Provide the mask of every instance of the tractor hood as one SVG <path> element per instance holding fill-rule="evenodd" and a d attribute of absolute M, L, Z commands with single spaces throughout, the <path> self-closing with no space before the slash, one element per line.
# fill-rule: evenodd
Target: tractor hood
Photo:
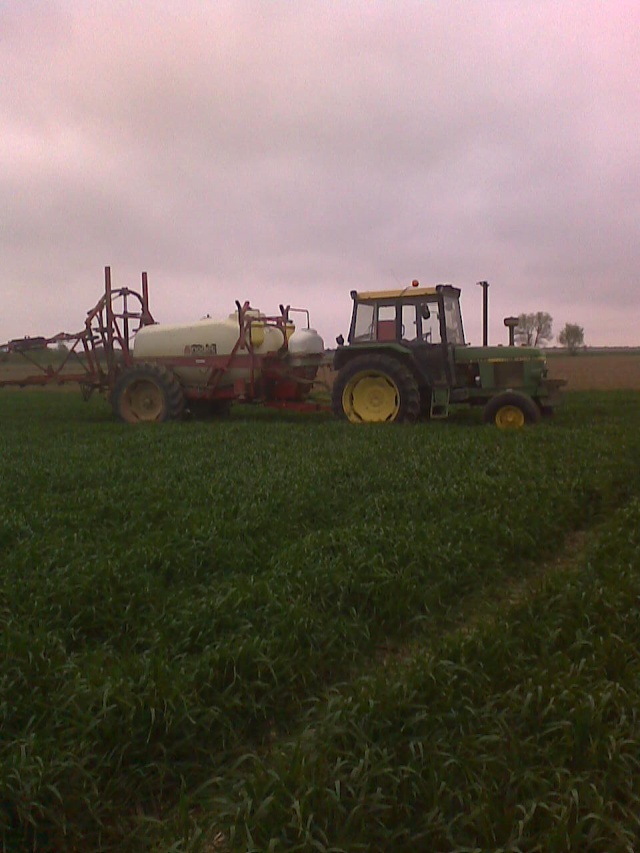
<path fill-rule="evenodd" d="M 455 363 L 462 364 L 483 361 L 500 361 L 504 360 L 517 361 L 545 360 L 545 356 L 539 348 L 533 347 L 489 346 L 485 347 L 481 346 L 455 347 Z"/>

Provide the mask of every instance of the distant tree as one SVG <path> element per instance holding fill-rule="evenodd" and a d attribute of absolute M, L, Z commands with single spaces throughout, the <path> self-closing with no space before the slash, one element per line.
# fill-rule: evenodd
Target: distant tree
<path fill-rule="evenodd" d="M 58 352 L 62 354 L 66 354 L 68 351 L 68 346 L 62 341 L 57 344 L 56 348 Z"/>
<path fill-rule="evenodd" d="M 552 331 L 552 325 L 553 321 L 552 317 L 548 312 L 540 312 L 525 314 L 520 314 L 518 318 L 518 324 L 515 329 L 515 340 L 521 344 L 531 346 L 543 345 L 551 340 L 553 336 Z"/>
<path fill-rule="evenodd" d="M 579 347 L 584 345 L 584 328 L 576 324 L 566 323 L 565 326 L 558 335 L 558 341 L 561 346 L 566 346 L 573 355 Z"/>

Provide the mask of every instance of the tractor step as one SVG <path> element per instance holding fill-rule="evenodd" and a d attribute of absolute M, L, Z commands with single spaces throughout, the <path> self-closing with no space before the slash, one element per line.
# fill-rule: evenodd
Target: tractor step
<path fill-rule="evenodd" d="M 436 386 L 432 388 L 430 411 L 430 419 L 443 419 L 447 418 L 449 413 L 450 391 L 449 386 L 440 387 Z"/>

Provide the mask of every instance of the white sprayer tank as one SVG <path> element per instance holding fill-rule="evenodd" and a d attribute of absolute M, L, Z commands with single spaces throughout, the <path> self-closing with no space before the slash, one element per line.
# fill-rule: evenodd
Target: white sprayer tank
<path fill-rule="evenodd" d="M 295 330 L 288 340 L 288 349 L 290 356 L 290 362 L 292 367 L 305 362 L 308 356 L 321 356 L 324 352 L 324 343 L 322 338 L 315 329 L 309 328 L 304 328 Z"/>
<path fill-rule="evenodd" d="M 238 340 L 239 332 L 238 316 L 234 312 L 227 319 L 217 320 L 206 318 L 189 324 L 171 325 L 152 325 L 141 328 L 136 334 L 133 352 L 135 360 L 153 360 L 157 358 L 170 358 L 187 357 L 196 359 L 214 355 L 230 355 Z M 323 340 L 314 329 L 295 329 L 292 323 L 288 325 L 292 332 L 287 334 L 290 363 L 294 364 L 305 361 L 305 356 L 321 354 L 324 350 Z M 250 312 L 255 319 L 251 326 L 251 339 L 255 354 L 262 355 L 276 352 L 284 346 L 284 335 L 278 328 L 260 323 L 261 313 L 255 309 Z M 197 365 L 172 368 L 183 384 L 187 386 L 201 386 L 207 383 L 211 374 L 211 367 Z M 247 377 L 248 371 L 247 367 L 237 367 L 226 371 L 218 387 L 222 388 L 232 386 L 235 380 Z"/>
<path fill-rule="evenodd" d="M 238 341 L 239 331 L 238 315 L 234 313 L 222 320 L 207 318 L 189 324 L 171 325 L 153 325 L 144 327 L 136 334 L 133 353 L 135 360 L 152 360 L 156 358 L 170 358 L 187 357 L 196 359 L 214 355 L 222 356 L 230 354 Z M 282 332 L 277 328 L 260 324 L 258 311 L 252 312 L 256 319 L 251 328 L 251 338 L 255 352 L 260 355 L 275 352 L 282 347 L 284 340 Z M 198 386 L 206 384 L 211 374 L 211 367 L 194 365 L 173 367 L 174 372 L 185 386 Z M 233 385 L 234 380 L 247 377 L 247 368 L 240 367 L 227 370 L 218 387 L 222 388 Z"/>

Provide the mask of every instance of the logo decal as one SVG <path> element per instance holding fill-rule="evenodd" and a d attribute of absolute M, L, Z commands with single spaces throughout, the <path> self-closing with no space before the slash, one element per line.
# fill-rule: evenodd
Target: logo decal
<path fill-rule="evenodd" d="M 192 356 L 213 355 L 217 354 L 217 346 L 214 342 L 209 344 L 194 344 L 185 346 L 184 351 L 184 356 Z"/>

